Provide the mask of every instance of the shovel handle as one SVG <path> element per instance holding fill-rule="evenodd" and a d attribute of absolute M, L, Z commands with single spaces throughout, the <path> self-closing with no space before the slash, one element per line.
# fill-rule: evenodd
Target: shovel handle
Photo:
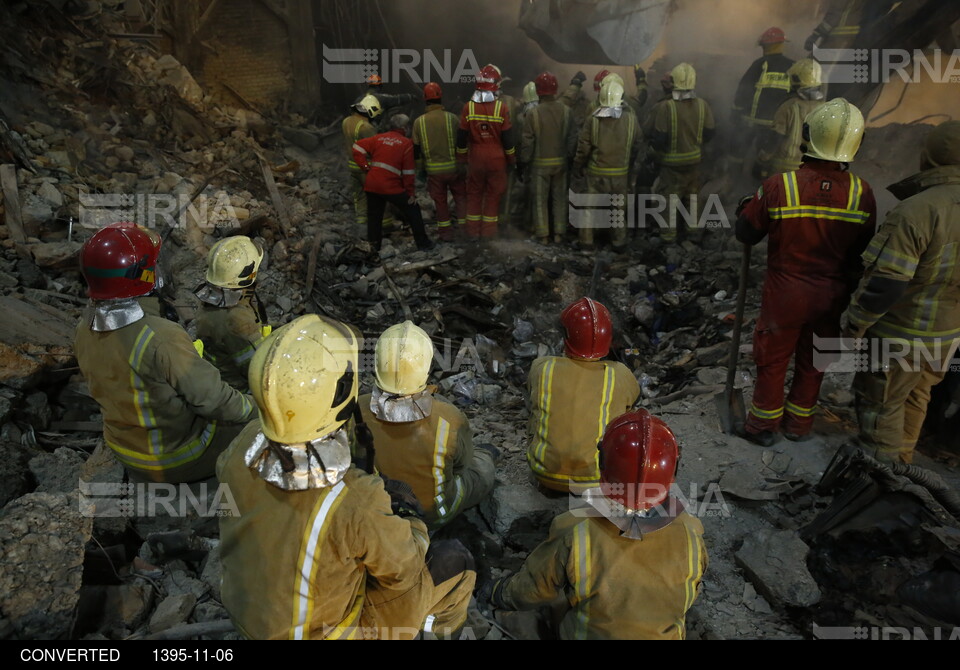
<path fill-rule="evenodd" d="M 735 383 L 735 378 L 739 360 L 739 351 L 741 340 L 741 334 L 745 311 L 747 287 L 750 267 L 752 246 L 743 244 L 743 254 L 740 272 L 737 303 L 735 317 L 734 330 L 732 335 L 731 346 L 728 364 L 728 372 L 726 386 L 726 397 L 731 397 Z"/>

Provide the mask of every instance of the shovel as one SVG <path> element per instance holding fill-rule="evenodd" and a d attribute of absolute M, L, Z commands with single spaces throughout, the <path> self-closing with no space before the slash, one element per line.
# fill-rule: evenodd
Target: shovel
<path fill-rule="evenodd" d="M 739 280 L 738 296 L 733 333 L 728 361 L 728 371 L 725 389 L 723 393 L 714 397 L 722 429 L 725 434 L 736 434 L 742 430 L 746 421 L 745 405 L 742 390 L 735 389 L 735 379 L 738 366 L 741 335 L 745 309 L 748 276 L 750 268 L 751 252 L 752 246 L 744 245 L 743 256 Z"/>

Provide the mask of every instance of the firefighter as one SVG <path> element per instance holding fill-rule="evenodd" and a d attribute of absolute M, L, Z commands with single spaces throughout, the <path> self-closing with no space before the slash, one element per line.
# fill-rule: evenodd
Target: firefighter
<path fill-rule="evenodd" d="M 546 489 L 578 494 L 599 484 L 596 447 L 607 424 L 635 404 L 640 392 L 639 384 L 629 369 L 620 362 L 602 360 L 608 355 L 612 342 L 612 319 L 605 306 L 589 298 L 582 298 L 561 313 L 561 323 L 565 331 L 565 355 L 538 358 L 532 365 L 528 380 L 530 410 L 529 429 L 532 437 L 527 450 L 527 459 L 536 480 Z"/>
<path fill-rule="evenodd" d="M 451 404 L 433 396 L 434 388 L 427 385 L 430 366 L 434 356 L 433 345 L 427 333 L 408 321 L 388 329 L 378 340 L 375 353 L 376 384 L 371 395 L 361 396 L 360 403 L 365 425 L 371 429 L 376 447 L 376 468 L 385 476 L 408 483 L 422 505 L 428 527 L 435 530 L 450 522 L 456 515 L 477 504 L 490 493 L 495 483 L 496 463 L 500 452 L 490 444 L 474 448 L 469 422 L 462 412 Z"/>
<path fill-rule="evenodd" d="M 536 78 L 537 93 L 541 102 L 524 119 L 520 161 L 522 173 L 529 175 L 535 239 L 543 244 L 550 240 L 552 223 L 553 240 L 558 243 L 563 241 L 568 221 L 568 166 L 576 151 L 577 131 L 571 110 L 556 98 L 558 91 L 557 77 L 547 71 Z"/>
<path fill-rule="evenodd" d="M 629 173 L 642 146 L 642 135 L 636 115 L 623 105 L 623 86 L 608 78 L 600 93 L 600 106 L 586 122 L 580 132 L 578 148 L 574 163 L 575 170 L 586 169 L 588 192 L 592 194 L 604 193 L 624 196 L 624 206 L 617 209 L 621 213 L 622 225 L 611 228 L 611 242 L 615 251 L 625 250 L 627 242 L 627 231 L 625 218 L 625 201 L 628 196 Z M 594 229 L 589 225 L 579 229 L 579 243 L 586 247 L 593 246 Z"/>
<path fill-rule="evenodd" d="M 675 435 L 663 421 L 642 410 L 618 417 L 607 426 L 601 442 L 590 447 L 599 453 L 601 471 L 599 483 L 584 494 L 587 506 L 564 513 L 553 521 L 547 539 L 528 556 L 518 573 L 483 586 L 477 600 L 498 609 L 532 609 L 560 601 L 559 639 L 567 640 L 628 639 L 685 639 L 686 615 L 699 594 L 708 559 L 701 522 L 685 511 L 682 503 L 670 492 L 681 456 Z"/>
<path fill-rule="evenodd" d="M 672 98 L 673 86 L 672 74 L 668 73 L 661 78 L 662 97 L 658 100 L 650 114 L 644 116 L 641 127 L 646 143 L 644 154 L 640 159 L 635 186 L 635 193 L 639 195 L 651 194 L 660 172 L 661 156 L 650 144 L 650 139 L 653 135 L 653 127 L 655 116 L 656 105 Z"/>
<path fill-rule="evenodd" d="M 522 187 L 517 170 L 508 170 L 507 177 L 507 187 L 501 200 L 500 211 L 501 221 L 505 221 L 514 226 L 522 220 L 523 211 L 522 192 Z M 504 91 L 504 86 L 513 79 L 504 77 L 501 82 L 500 89 L 497 93 L 497 99 L 506 105 L 512 124 L 517 131 L 523 127 L 522 121 L 523 115 L 523 105 L 522 101 Z"/>
<path fill-rule="evenodd" d="M 861 112 L 846 100 L 837 99 L 820 106 L 806 118 L 804 162 L 800 170 L 769 178 L 742 212 L 737 222 L 736 235 L 742 243 L 754 245 L 769 235 L 768 262 L 761 311 L 754 337 L 754 356 L 758 369 L 753 401 L 746 423 L 744 437 L 763 446 L 772 446 L 781 428 L 789 440 L 802 441 L 810 435 L 827 361 L 815 360 L 815 338 L 839 338 L 841 316 L 862 273 L 860 257 L 873 235 L 876 223 L 876 202 L 870 185 L 849 171 L 863 138 L 864 122 Z M 794 375 L 790 391 L 784 405 L 784 382 L 791 359 L 795 357 Z"/>
<path fill-rule="evenodd" d="M 587 117 L 589 112 L 590 103 L 583 91 L 583 85 L 587 79 L 587 75 L 579 70 L 572 79 L 569 85 L 560 97 L 560 101 L 570 108 L 573 113 L 576 126 L 580 127 Z M 603 79 L 611 73 L 605 69 L 597 73 L 594 80 L 594 90 L 598 93 Z"/>
<path fill-rule="evenodd" d="M 816 48 L 823 49 L 849 49 L 854 47 L 860 34 L 864 15 L 869 4 L 878 4 L 876 0 L 832 0 L 822 22 L 815 29 L 805 42 L 806 51 L 812 51 Z"/>
<path fill-rule="evenodd" d="M 425 85 L 424 94 L 427 112 L 414 122 L 413 141 L 419 169 L 426 172 L 428 191 L 436 206 L 436 216 L 439 238 L 444 241 L 452 241 L 455 236 L 449 204 L 449 193 L 454 197 L 457 225 L 461 227 L 465 224 L 467 207 L 465 177 L 458 167 L 456 156 L 456 133 L 460 120 L 453 114 L 444 110 L 442 103 L 442 90 L 439 84 L 432 82 Z"/>
<path fill-rule="evenodd" d="M 372 137 L 378 133 L 373 123 L 382 115 L 383 109 L 375 96 L 366 96 L 359 103 L 355 103 L 352 107 L 353 113 L 343 121 L 342 128 L 344 147 L 346 152 L 351 181 L 355 215 L 357 224 L 362 230 L 367 228 L 367 201 L 364 189 L 366 174 L 353 159 L 353 146 L 360 140 Z"/>
<path fill-rule="evenodd" d="M 669 205 L 669 219 L 666 229 L 662 230 L 662 238 L 668 242 L 676 242 L 681 231 L 681 216 L 678 211 L 681 199 L 686 201 L 687 210 L 693 221 L 697 219 L 697 199 L 700 189 L 700 167 L 703 145 L 709 142 L 715 134 L 715 121 L 710 105 L 696 96 L 696 71 L 690 64 L 682 63 L 671 71 L 673 87 L 670 98 L 658 104 L 652 111 L 650 144 L 660 162 L 659 195 L 666 197 Z"/>
<path fill-rule="evenodd" d="M 811 58 L 805 58 L 794 64 L 788 73 L 791 78 L 792 95 L 780 106 L 775 115 L 773 128 L 766 132 L 762 147 L 758 153 L 758 159 L 764 179 L 776 174 L 795 171 L 800 168 L 802 161 L 803 128 L 806 117 L 824 102 L 821 77 L 822 69 L 819 63 Z"/>
<path fill-rule="evenodd" d="M 117 223 L 100 230 L 84 244 L 81 253 L 81 270 L 86 280 L 91 301 L 76 331 L 74 349 L 80 368 L 103 415 L 105 441 L 133 480 L 172 483 L 192 482 L 212 477 L 217 457 L 255 414 L 255 408 L 248 398 L 222 381 L 216 367 L 202 359 L 185 329 L 165 317 L 157 294 L 156 267 L 162 241 L 155 233 L 132 223 Z"/>
<path fill-rule="evenodd" d="M 921 161 L 921 172 L 890 188 L 903 202 L 890 212 L 863 256 L 867 271 L 846 315 L 846 337 L 868 337 L 872 350 L 890 351 L 893 360 L 879 360 L 879 367 L 857 373 L 854 381 L 861 445 L 875 450 L 878 459 L 911 463 L 930 398 L 931 388 L 944 378 L 960 338 L 960 226 L 960 122 L 950 121 L 935 128 L 926 139 Z"/>
<path fill-rule="evenodd" d="M 763 50 L 763 56 L 752 64 L 742 78 L 735 94 L 734 112 L 748 129 L 767 128 L 772 127 L 774 114 L 791 92 L 791 81 L 788 72 L 795 62 L 784 54 L 786 39 L 784 31 L 776 27 L 771 27 L 758 39 L 758 44 Z"/>
<path fill-rule="evenodd" d="M 646 72 L 640 64 L 634 65 L 634 77 L 637 90 L 637 95 L 626 99 L 628 103 L 634 111 L 639 117 L 642 109 L 648 100 L 649 93 Z"/>
<path fill-rule="evenodd" d="M 354 331 L 344 324 L 309 314 L 279 329 L 258 350 L 250 366 L 249 382 L 260 412 L 220 458 L 216 469 L 221 482 L 230 487 L 239 515 L 221 518 L 222 601 L 239 632 L 251 639 L 412 639 L 423 629 L 453 636 L 464 624 L 475 578 L 471 555 L 457 542 L 430 544 L 416 499 L 405 485 L 370 475 L 352 465 L 347 419 L 354 415 L 357 396 L 358 346 Z"/>
<path fill-rule="evenodd" d="M 220 369 L 222 380 L 239 390 L 247 392 L 247 370 L 255 349 L 271 332 L 264 309 L 255 292 L 255 285 L 263 256 L 263 250 L 246 236 L 235 236 L 217 242 L 209 251 L 206 281 L 194 293 L 203 305 L 196 319 L 197 336 L 203 343 L 203 357 Z"/>
<path fill-rule="evenodd" d="M 457 149 L 458 161 L 467 163 L 467 235 L 469 239 L 492 238 L 498 233 L 500 201 L 507 187 L 507 167 L 517 164 L 512 120 L 506 105 L 495 97 L 500 83 L 499 71 L 495 66 L 486 65 L 477 76 L 477 87 L 470 101 L 465 105 L 461 115 L 457 139 Z"/>
<path fill-rule="evenodd" d="M 398 115 L 391 118 L 389 131 L 357 142 L 353 146 L 354 161 L 366 175 L 364 187 L 367 196 L 368 220 L 368 239 L 374 253 L 379 252 L 383 235 L 382 224 L 383 214 L 388 203 L 396 206 L 412 228 L 418 250 L 427 251 L 435 247 L 426 234 L 420 208 L 415 195 L 415 163 L 413 142 L 409 139 L 410 129 L 410 118 L 404 115 Z"/>
<path fill-rule="evenodd" d="M 412 94 L 388 94 L 383 92 L 383 79 L 378 75 L 374 74 L 369 76 L 367 80 L 368 87 L 364 94 L 354 103 L 361 103 L 366 96 L 373 96 L 378 100 L 380 108 L 384 111 L 384 118 L 391 116 L 386 113 L 399 107 L 411 104 L 416 100 L 416 96 Z"/>

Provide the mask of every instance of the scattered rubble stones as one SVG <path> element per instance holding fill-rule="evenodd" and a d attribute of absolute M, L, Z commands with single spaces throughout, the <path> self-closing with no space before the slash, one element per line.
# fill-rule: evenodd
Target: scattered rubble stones
<path fill-rule="evenodd" d="M 777 531 L 770 529 L 762 529 L 758 532 L 747 536 L 742 547 L 736 554 L 736 560 L 759 593 L 776 606 L 783 607 L 811 607 L 820 601 L 821 593 L 817 584 L 807 568 L 806 559 L 810 549 L 794 531 Z"/>

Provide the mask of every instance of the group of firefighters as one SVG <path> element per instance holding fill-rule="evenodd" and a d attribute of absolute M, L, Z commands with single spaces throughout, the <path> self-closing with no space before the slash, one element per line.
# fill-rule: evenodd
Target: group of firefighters
<path fill-rule="evenodd" d="M 636 407 L 641 391 L 632 370 L 610 359 L 614 322 L 605 305 L 586 297 L 563 310 L 564 353 L 535 360 L 528 374 L 529 429 L 526 455 L 532 485 L 576 498 L 515 575 L 478 582 L 475 559 L 460 541 L 430 539 L 456 516 L 491 494 L 502 454 L 494 445 L 475 444 L 467 417 L 428 384 L 435 346 L 427 332 L 408 321 L 389 328 L 377 339 L 371 393 L 360 396 L 362 338 L 355 327 L 309 314 L 273 331 L 255 291 L 264 252 L 246 236 L 227 238 L 211 248 L 205 282 L 194 291 L 201 305 L 194 342 L 159 295 L 159 236 L 133 223 L 117 223 L 99 231 L 82 247 L 81 264 L 91 303 L 76 331 L 75 354 L 103 414 L 104 439 L 133 481 L 188 483 L 215 476 L 231 490 L 239 515 L 220 519 L 224 606 L 244 636 L 270 639 L 456 638 L 464 629 L 472 596 L 481 608 L 535 609 L 552 604 L 557 635 L 564 639 L 681 638 L 708 562 L 702 526 L 670 491 L 681 460 L 678 440 L 664 421 Z M 817 61 L 790 62 L 782 55 L 783 32 L 772 28 L 759 39 L 765 55 L 748 72 L 737 98 L 743 142 L 756 148 L 760 189 L 740 202 L 735 236 L 747 246 L 768 238 L 768 265 L 754 347 L 758 379 L 743 437 L 765 446 L 810 437 L 824 371 L 813 356 L 815 337 L 896 341 L 908 365 L 875 365 L 858 373 L 854 383 L 862 447 L 882 460 L 911 462 L 933 386 L 942 380 L 960 340 L 960 135 L 960 122 L 945 122 L 930 133 L 920 155 L 921 172 L 890 189 L 903 201 L 879 227 L 872 186 L 849 170 L 864 137 L 864 116 L 843 98 L 824 102 Z M 426 114 L 416 119 L 394 114 L 381 134 L 373 127 L 384 110 L 411 101 L 383 96 L 373 87 L 344 122 L 358 217 L 377 251 L 388 204 L 411 223 L 418 247 L 431 248 L 415 197 L 415 172 L 422 170 L 436 202 L 439 238 L 496 236 L 502 208 L 518 212 L 510 196 L 523 183 L 531 193 L 531 231 L 539 241 L 564 238 L 568 172 L 583 170 L 591 193 L 624 194 L 631 177 L 682 198 L 698 191 L 701 151 L 715 127 L 710 107 L 695 94 L 696 72 L 681 63 L 664 82 L 664 98 L 640 121 L 646 97 L 645 73 L 636 68 L 637 97 L 626 99 L 619 75 L 599 73 L 596 103 L 583 99 L 581 73 L 561 95 L 556 77 L 546 72 L 529 85 L 521 102 L 499 95 L 500 71 L 483 67 L 473 97 L 459 117 L 443 110 L 440 86 L 425 86 Z M 595 229 L 580 229 L 579 244 L 591 246 Z M 625 248 L 626 234 L 613 228 L 610 243 Z M 784 386 L 791 359 L 795 374 L 785 398 Z"/>

